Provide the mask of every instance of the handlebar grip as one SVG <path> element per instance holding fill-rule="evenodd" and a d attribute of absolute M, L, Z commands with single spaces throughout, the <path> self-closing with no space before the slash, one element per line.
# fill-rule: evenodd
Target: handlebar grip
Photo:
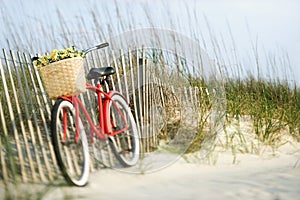
<path fill-rule="evenodd" d="M 105 42 L 107 43 L 103 43 L 101 44 L 96 46 L 97 49 L 99 49 L 109 46 L 109 43 Z"/>
<path fill-rule="evenodd" d="M 83 55 L 85 55 L 91 51 L 98 49 L 99 49 L 109 46 L 109 43 L 105 42 L 107 43 L 103 43 L 87 49 L 83 52 Z"/>

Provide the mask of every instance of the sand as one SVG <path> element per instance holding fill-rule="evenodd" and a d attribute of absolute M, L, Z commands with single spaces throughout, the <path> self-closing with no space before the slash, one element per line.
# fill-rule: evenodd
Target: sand
<path fill-rule="evenodd" d="M 283 145 L 275 150 L 265 150 L 260 154 L 238 153 L 233 155 L 231 151 L 226 150 L 215 152 L 205 159 L 198 159 L 198 152 L 181 157 L 165 167 L 150 173 L 143 174 L 143 170 L 139 174 L 127 173 L 112 169 L 105 169 L 92 173 L 88 184 L 85 188 L 69 187 L 62 187 L 52 188 L 43 199 L 63 199 L 67 197 L 71 199 L 123 199 L 127 200 L 138 199 L 205 199 L 269 199 L 300 199 L 300 143 L 294 142 Z"/>
<path fill-rule="evenodd" d="M 236 199 L 249 200 L 253 199 L 258 200 L 277 200 L 281 199 L 288 200 L 300 200 L 300 143 L 286 133 L 282 133 L 279 141 L 271 146 L 262 144 L 255 136 L 252 124 L 248 119 L 239 123 L 234 122 L 227 126 L 225 131 L 221 132 L 216 139 L 209 153 L 204 149 L 201 151 L 189 154 L 179 155 L 161 150 L 154 153 L 150 153 L 134 167 L 127 169 L 122 168 L 114 169 L 103 169 L 91 173 L 88 185 L 82 188 L 66 186 L 64 181 L 56 186 L 46 187 L 46 192 L 42 199 L 47 200 L 73 199 L 88 200 L 124 200 L 140 200 L 147 199 L 151 200 L 158 199 L 174 200 L 179 199 L 185 200 L 204 199 Z M 33 186 L 25 185 L 25 191 L 42 191 L 44 186 L 38 185 Z"/>

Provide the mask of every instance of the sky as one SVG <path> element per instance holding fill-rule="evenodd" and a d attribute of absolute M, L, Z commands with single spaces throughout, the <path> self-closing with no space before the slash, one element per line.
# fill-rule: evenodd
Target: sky
<path fill-rule="evenodd" d="M 62 37 L 63 31 L 68 32 L 70 39 L 83 33 L 90 35 L 91 43 L 97 41 L 96 31 L 103 27 L 104 38 L 120 34 L 130 30 L 153 27 L 176 31 L 199 42 L 211 57 L 215 57 L 214 46 L 210 44 L 213 38 L 218 38 L 218 44 L 226 45 L 226 52 L 223 52 L 225 58 L 234 55 L 238 56 L 238 59 L 224 62 L 224 66 L 241 64 L 246 67 L 245 71 L 255 73 L 255 64 L 256 58 L 262 62 L 263 73 L 268 74 L 270 69 L 268 65 L 278 65 L 288 71 L 287 79 L 296 81 L 300 86 L 300 28 L 299 24 L 300 18 L 300 0 L 190 0 L 186 1 L 172 0 L 117 0 L 113 1 L 97 0 L 67 0 L 63 1 L 57 0 L 29 0 L 25 1 L 19 0 L 0 0 L 1 4 L 0 13 L 0 40 L 1 48 L 8 48 L 8 42 L 11 49 L 27 50 L 32 52 L 49 50 L 65 45 L 65 41 Z M 90 11 L 94 11 L 94 16 L 100 24 L 97 28 Z M 77 27 L 80 20 L 84 21 L 86 28 Z M 51 34 L 45 35 L 45 26 L 52 30 Z M 69 27 L 63 27 L 59 22 L 62 18 Z M 61 13 L 56 12 L 58 7 Z M 80 42 L 78 38 L 73 41 Z M 49 42 L 50 37 L 52 42 Z"/>
<path fill-rule="evenodd" d="M 243 52 L 251 51 L 252 47 L 248 44 L 253 43 L 257 43 L 262 57 L 267 53 L 281 56 L 281 52 L 286 52 L 288 55 L 291 63 L 291 67 L 294 75 L 293 79 L 299 82 L 300 76 L 300 28 L 299 24 L 300 18 L 300 1 L 296 0 L 227 0 L 223 1 L 213 0 L 200 3 L 203 7 L 202 11 L 206 14 L 212 26 L 220 31 L 225 30 L 226 29 L 225 20 L 229 23 L 239 51 Z"/>

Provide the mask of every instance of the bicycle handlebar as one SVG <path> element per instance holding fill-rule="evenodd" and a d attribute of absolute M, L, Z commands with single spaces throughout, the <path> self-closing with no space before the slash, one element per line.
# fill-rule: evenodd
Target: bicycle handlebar
<path fill-rule="evenodd" d="M 98 49 L 104 48 L 110 45 L 108 44 L 110 43 L 105 42 L 107 43 L 104 43 L 97 45 L 93 47 L 91 47 L 83 51 L 83 56 L 84 56 L 91 51 Z M 39 59 L 39 57 L 37 56 L 35 56 L 31 58 L 31 61 L 34 61 Z"/>
<path fill-rule="evenodd" d="M 110 43 L 105 42 L 107 43 L 103 43 L 87 49 L 83 52 L 83 55 L 85 55 L 91 51 L 98 49 L 104 48 L 110 45 L 108 44 Z"/>

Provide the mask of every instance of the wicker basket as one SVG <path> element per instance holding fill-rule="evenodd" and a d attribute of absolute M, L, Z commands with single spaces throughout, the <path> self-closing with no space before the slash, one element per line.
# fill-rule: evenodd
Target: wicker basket
<path fill-rule="evenodd" d="M 71 58 L 52 63 L 44 67 L 40 68 L 40 73 L 42 77 L 45 87 L 50 99 L 56 99 L 63 95 L 69 96 L 79 94 L 86 91 L 86 82 L 83 64 L 83 59 L 80 57 L 74 57 L 76 58 Z"/>

